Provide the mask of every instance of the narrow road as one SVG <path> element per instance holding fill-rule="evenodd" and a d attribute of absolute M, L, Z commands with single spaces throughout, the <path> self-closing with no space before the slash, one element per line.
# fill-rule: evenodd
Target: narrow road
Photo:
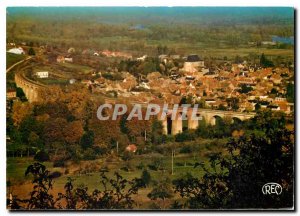
<path fill-rule="evenodd" d="M 7 69 L 6 68 L 6 73 L 7 73 L 11 70 L 16 66 L 22 63 L 31 59 L 33 57 L 30 56 L 14 64 Z"/>

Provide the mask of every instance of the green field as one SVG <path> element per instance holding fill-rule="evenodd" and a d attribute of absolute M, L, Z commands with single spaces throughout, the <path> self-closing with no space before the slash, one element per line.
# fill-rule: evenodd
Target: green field
<path fill-rule="evenodd" d="M 71 72 L 76 72 L 81 74 L 85 74 L 90 73 L 93 69 L 90 67 L 82 65 L 80 65 L 72 63 L 64 62 L 66 63 L 59 63 L 58 65 L 62 67 Z"/>
<path fill-rule="evenodd" d="M 109 156 L 103 156 L 93 161 L 81 161 L 79 164 L 68 160 L 65 164 L 65 167 L 58 167 L 54 168 L 52 162 L 47 162 L 43 163 L 50 172 L 59 171 L 63 176 L 54 179 L 53 195 L 64 191 L 64 186 L 70 176 L 73 180 L 74 187 L 78 187 L 84 185 L 88 187 L 90 193 L 95 189 L 104 189 L 100 183 L 100 167 L 106 167 L 108 170 L 107 177 L 114 178 L 114 173 L 117 172 L 125 179 L 130 180 L 141 177 L 142 171 L 146 168 L 150 173 L 152 182 L 162 179 L 162 177 L 167 177 L 171 180 L 178 179 L 189 173 L 196 177 L 203 177 L 204 171 L 200 168 L 194 168 L 194 164 L 197 162 L 204 162 L 207 168 L 209 168 L 209 159 L 208 155 L 213 152 L 221 151 L 224 152 L 224 142 L 227 140 L 214 140 L 214 143 L 208 140 L 199 140 L 194 143 L 200 145 L 197 152 L 185 153 L 180 153 L 181 146 L 185 145 L 184 143 L 178 144 L 174 160 L 173 176 L 172 173 L 172 163 L 171 152 L 162 154 L 158 153 L 152 153 L 139 155 L 135 154 L 129 161 L 124 161 L 120 157 L 108 155 Z M 32 188 L 31 181 L 32 177 L 25 177 L 24 174 L 28 166 L 34 162 L 32 157 L 15 158 L 9 157 L 7 160 L 7 179 L 12 186 L 7 189 L 20 197 L 27 197 Z M 154 183 L 150 183 L 150 186 L 141 189 L 138 194 L 136 200 L 139 204 L 141 208 L 148 208 L 151 203 L 147 195 L 152 189 Z M 150 169 L 149 165 L 151 165 L 156 159 L 161 159 L 161 168 L 157 170 Z M 86 173 L 79 173 L 74 170 L 87 170 L 95 165 L 93 164 L 98 164 L 98 169 L 94 169 Z M 130 171 L 123 170 L 124 167 L 130 167 Z M 179 195 L 175 195 L 174 199 L 179 199 Z"/>
<path fill-rule="evenodd" d="M 25 57 L 25 55 L 19 55 L 11 53 L 6 53 L 6 68 L 8 68 L 14 64 L 24 59 Z"/>
<path fill-rule="evenodd" d="M 39 79 L 38 80 L 37 78 L 38 82 L 48 85 L 64 85 L 68 84 L 68 80 L 62 79 L 46 78 L 41 79 L 43 78 Z"/>
<path fill-rule="evenodd" d="M 180 177 L 184 174 L 188 172 L 195 176 L 201 177 L 204 173 L 199 169 L 194 169 L 192 165 L 197 161 L 188 155 L 180 154 L 174 157 L 174 175 L 171 175 L 171 157 L 162 157 L 163 165 L 164 163 L 165 170 L 154 171 L 147 168 L 151 174 L 153 179 L 157 179 L 163 173 L 167 174 L 171 179 L 175 179 Z M 157 155 L 152 156 L 148 155 L 136 155 L 130 162 L 132 165 L 133 171 L 124 171 L 120 169 L 125 162 L 124 161 L 114 162 L 105 162 L 109 170 L 108 176 L 113 176 L 114 172 L 118 172 L 126 179 L 131 179 L 141 176 L 142 171 L 136 167 L 142 162 L 146 168 L 148 164 L 150 164 L 151 160 L 156 158 Z M 25 157 L 21 158 L 7 158 L 7 179 L 17 184 L 29 179 L 31 178 L 24 178 L 24 174 L 28 166 L 34 162 L 32 157 Z M 99 172 L 94 172 L 87 175 L 76 175 L 70 174 L 64 175 L 56 179 L 57 186 L 63 186 L 69 176 L 70 177 L 75 178 L 75 184 L 79 185 L 82 184 L 89 186 L 89 188 L 94 189 L 98 187 L 99 179 Z M 62 171 L 66 168 L 53 168 L 52 162 L 46 162 L 42 164 L 44 164 L 49 171 Z M 104 158 L 95 160 L 100 163 L 104 163 Z M 176 163 L 180 163 L 184 165 L 176 166 Z M 209 161 L 205 160 L 206 164 Z M 200 157 L 197 159 L 200 160 Z"/>

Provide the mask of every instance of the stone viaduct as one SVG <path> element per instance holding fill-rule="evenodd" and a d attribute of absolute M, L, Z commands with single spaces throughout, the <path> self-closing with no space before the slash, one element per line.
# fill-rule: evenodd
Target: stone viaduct
<path fill-rule="evenodd" d="M 46 88 L 46 85 L 43 85 L 39 83 L 37 83 L 29 79 L 25 76 L 24 72 L 17 72 L 15 75 L 15 81 L 17 86 L 23 89 L 24 92 L 27 98 L 30 103 L 35 102 L 37 102 L 39 99 L 39 93 L 41 89 Z"/>
<path fill-rule="evenodd" d="M 255 113 L 247 113 L 228 111 L 215 110 L 207 109 L 198 109 L 196 113 L 196 115 L 200 120 L 193 120 L 192 117 L 192 109 L 188 109 L 186 116 L 187 120 L 182 120 L 181 116 L 182 114 L 182 110 L 178 109 L 178 111 L 177 118 L 173 119 L 171 119 L 171 114 L 172 110 L 167 110 L 169 111 L 165 118 L 162 121 L 163 126 L 163 130 L 165 134 L 170 134 L 174 135 L 179 133 L 183 131 L 183 121 L 187 121 L 187 128 L 190 129 L 196 129 L 199 125 L 199 121 L 203 120 L 207 123 L 205 124 L 215 125 L 218 118 L 225 119 L 227 119 L 233 122 L 236 121 L 243 121 L 247 119 L 249 119 L 255 116 Z"/>
<path fill-rule="evenodd" d="M 41 89 L 46 88 L 46 85 L 45 85 L 38 83 L 35 82 L 29 79 L 25 76 L 24 71 L 22 71 L 22 69 L 18 71 L 16 71 L 15 76 L 15 80 L 17 87 L 19 87 L 23 89 L 25 95 L 30 103 L 35 102 L 39 100 L 39 93 Z M 30 56 L 25 59 L 18 62 L 13 65 L 6 70 L 6 73 L 9 73 L 12 69 L 21 64 L 23 64 L 29 61 L 34 57 Z M 24 66 L 23 69 L 24 70 Z"/>
<path fill-rule="evenodd" d="M 255 116 L 255 113 L 247 113 L 231 111 L 227 111 L 207 109 L 198 108 L 196 114 L 199 120 L 193 120 L 192 115 L 193 108 L 187 109 L 186 116 L 187 120 L 181 120 L 181 116 L 183 113 L 182 107 L 181 109 L 180 106 L 176 112 L 176 118 L 172 119 L 171 117 L 172 113 L 172 109 L 165 110 L 166 114 L 164 118 L 161 117 L 163 111 L 158 114 L 158 119 L 162 119 L 163 131 L 166 134 L 170 134 L 174 135 L 179 133 L 183 131 L 184 121 L 187 121 L 187 129 L 196 129 L 199 125 L 199 121 L 204 120 L 206 124 L 215 125 L 218 118 L 231 120 L 232 124 L 235 121 L 243 121 L 251 118 Z M 105 98 L 105 103 L 113 104 L 117 103 L 116 99 Z M 142 107 L 146 109 L 148 104 L 141 104 Z M 139 104 L 138 102 L 131 102 L 130 105 Z M 162 111 L 164 106 L 160 105 Z"/>

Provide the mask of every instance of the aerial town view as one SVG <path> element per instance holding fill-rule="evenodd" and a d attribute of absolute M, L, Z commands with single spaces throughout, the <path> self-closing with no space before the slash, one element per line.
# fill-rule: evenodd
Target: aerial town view
<path fill-rule="evenodd" d="M 263 209 L 294 210 L 294 145 L 295 115 L 294 8 L 286 7 L 7 7 L 6 12 L 6 187 L 7 209 L 12 210 L 173 210 Z"/>

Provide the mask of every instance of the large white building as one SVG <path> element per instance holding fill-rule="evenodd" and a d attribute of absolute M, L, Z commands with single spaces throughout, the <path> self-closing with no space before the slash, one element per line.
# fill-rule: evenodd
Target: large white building
<path fill-rule="evenodd" d="M 197 55 L 189 55 L 187 58 L 186 62 L 184 64 L 184 71 L 188 72 L 192 72 L 193 73 L 199 71 L 201 71 L 201 68 L 205 67 L 204 66 L 204 60 L 198 57 L 200 56 Z"/>

